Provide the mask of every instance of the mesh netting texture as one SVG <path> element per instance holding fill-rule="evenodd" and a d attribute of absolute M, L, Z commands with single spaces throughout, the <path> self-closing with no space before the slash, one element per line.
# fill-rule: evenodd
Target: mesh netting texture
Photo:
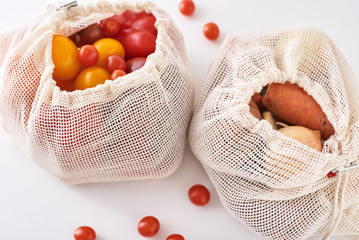
<path fill-rule="evenodd" d="M 24 25 L 0 35 L 0 85 L 0 100 L 1 120 L 6 130 L 11 134 L 24 150 L 38 165 L 60 181 L 71 184 L 133 180 L 147 180 L 158 179 L 169 175 L 175 171 L 181 162 L 184 152 L 187 129 L 192 112 L 193 96 L 193 85 L 185 51 L 183 37 L 168 14 L 151 2 L 136 3 L 99 1 L 95 4 L 90 4 L 57 11 L 52 7 L 42 16 Z M 127 9 L 137 12 L 146 11 L 152 13 L 156 19 L 155 25 L 158 31 L 155 52 L 147 57 L 146 63 L 141 69 L 113 81 L 108 80 L 104 84 L 81 91 L 68 92 L 59 90 L 52 78 L 52 74 L 54 66 L 52 60 L 52 39 L 54 34 L 68 36 L 92 24 L 115 14 L 120 14 Z"/>
<path fill-rule="evenodd" d="M 225 40 L 218 55 L 212 65 L 194 113 L 189 131 L 189 138 L 191 149 L 204 167 L 215 187 L 224 206 L 230 214 L 258 234 L 268 239 L 282 240 L 303 239 L 313 236 L 349 235 L 359 239 L 359 169 L 346 170 L 347 166 L 354 166 L 359 157 L 359 103 L 357 99 L 359 95 L 359 84 L 347 62 L 329 37 L 319 30 L 311 27 L 295 27 L 229 35 Z M 260 92 L 264 86 L 274 82 L 279 83 L 289 82 L 297 84 L 316 100 L 334 127 L 335 134 L 323 142 L 323 150 L 319 152 L 273 129 L 269 121 L 256 119 L 250 112 L 249 103 L 253 94 Z M 326 175 L 333 170 L 338 170 L 336 177 L 330 178 Z"/>

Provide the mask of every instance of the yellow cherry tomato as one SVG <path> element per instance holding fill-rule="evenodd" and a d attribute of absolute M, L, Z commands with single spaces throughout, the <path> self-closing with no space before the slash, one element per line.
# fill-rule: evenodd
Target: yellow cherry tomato
<path fill-rule="evenodd" d="M 99 58 L 96 64 L 98 66 L 105 67 L 105 62 L 108 56 L 113 55 L 118 55 L 122 57 L 123 59 L 125 56 L 125 52 L 123 47 L 121 43 L 118 41 L 112 38 L 102 38 L 94 43 L 93 46 L 97 49 L 99 54 Z"/>
<path fill-rule="evenodd" d="M 80 73 L 77 77 L 75 81 L 75 89 L 78 90 L 83 90 L 97 86 L 98 84 L 102 84 L 106 82 L 105 81 L 110 79 L 110 75 L 107 70 L 101 67 L 97 66 L 93 66 L 93 67 L 86 68 L 82 71 Z"/>
<path fill-rule="evenodd" d="M 69 81 L 75 78 L 78 73 L 79 73 L 80 69 L 80 64 L 77 57 L 77 53 L 78 51 L 76 46 L 73 41 L 66 37 L 58 35 L 54 35 L 52 43 L 52 59 L 55 66 L 53 73 L 53 78 L 58 81 Z"/>

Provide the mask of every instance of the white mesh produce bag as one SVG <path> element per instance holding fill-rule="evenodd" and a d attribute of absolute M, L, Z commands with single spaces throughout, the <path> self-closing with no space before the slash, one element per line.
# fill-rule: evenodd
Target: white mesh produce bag
<path fill-rule="evenodd" d="M 56 10 L 52 9 L 41 17 L 23 26 L 0 35 L 0 62 L 1 66 L 0 85 L 0 106 L 2 122 L 7 130 L 35 162 L 57 179 L 63 182 L 75 184 L 80 183 L 148 179 L 156 179 L 167 176 L 176 170 L 183 156 L 187 128 L 192 111 L 193 88 L 185 54 L 183 38 L 171 19 L 166 13 L 151 2 L 138 3 L 98 1 L 98 3 Z M 156 18 L 155 26 L 158 30 L 155 52 L 148 57 L 144 67 L 128 75 L 82 91 L 66 92 L 59 89 L 52 78 L 52 74 L 54 66 L 52 62 L 52 39 L 54 34 L 69 36 L 91 24 L 116 14 L 120 14 L 127 9 L 139 12 L 144 10 L 153 14 Z"/>
<path fill-rule="evenodd" d="M 258 234 L 268 239 L 282 240 L 305 239 L 311 236 L 319 235 L 326 239 L 333 235 L 351 235 L 359 239 L 359 170 L 355 167 L 359 154 L 359 115 L 358 108 L 359 84 L 343 56 L 329 38 L 319 30 L 307 27 L 298 27 L 230 35 L 225 40 L 218 56 L 213 63 L 193 117 L 189 132 L 190 145 L 194 153 L 206 170 L 216 189 L 225 208 L 236 218 Z M 263 87 L 273 82 L 282 83 L 287 81 L 297 84 L 316 100 L 334 127 L 336 133 L 323 143 L 323 151 L 319 152 L 273 129 L 268 121 L 255 118 L 249 111 L 249 103 L 253 94 L 261 91 Z M 337 170 L 336 176 L 329 178 L 326 174 Z"/>

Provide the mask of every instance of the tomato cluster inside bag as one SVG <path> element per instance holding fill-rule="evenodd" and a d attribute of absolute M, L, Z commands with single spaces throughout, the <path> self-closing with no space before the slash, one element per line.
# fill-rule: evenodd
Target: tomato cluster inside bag
<path fill-rule="evenodd" d="M 0 75 L 0 100 L 1 121 L 7 131 L 36 163 L 59 181 L 72 184 L 133 180 L 157 179 L 168 176 L 175 171 L 181 162 L 183 156 L 187 128 L 192 113 L 193 91 L 192 81 L 186 58 L 183 38 L 168 14 L 151 2 L 137 3 L 100 1 L 95 4 L 56 9 L 53 7 L 40 17 L 22 26 L 0 34 Z M 55 35 L 69 37 L 93 24 L 116 15 L 119 16 L 127 10 L 136 13 L 147 13 L 155 17 L 156 45 L 154 52 L 148 55 L 142 67 L 137 67 L 135 71 L 83 90 L 66 91 L 59 87 L 53 77 L 54 67 L 52 56 L 52 42 Z"/>
<path fill-rule="evenodd" d="M 357 100 L 359 93 L 359 84 L 348 64 L 333 42 L 322 31 L 309 27 L 295 27 L 229 35 L 224 42 L 218 55 L 211 67 L 208 78 L 193 116 L 189 132 L 190 147 L 204 167 L 216 188 L 222 202 L 228 212 L 255 232 L 267 239 L 306 239 L 312 236 L 322 236 L 325 240 L 334 235 L 346 235 L 359 236 L 359 171 L 357 167 L 359 152 L 359 104 Z"/>

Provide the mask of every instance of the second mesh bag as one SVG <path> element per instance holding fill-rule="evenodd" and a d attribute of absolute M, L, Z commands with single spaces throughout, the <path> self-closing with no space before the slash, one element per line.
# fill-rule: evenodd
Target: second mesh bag
<path fill-rule="evenodd" d="M 57 179 L 67 184 L 147 179 L 158 179 L 169 175 L 175 171 L 181 162 L 184 150 L 187 129 L 192 112 L 193 87 L 185 53 L 183 38 L 169 15 L 151 2 L 136 3 L 99 1 L 98 3 L 59 9 L 51 9 L 39 18 L 24 25 L 0 35 L 0 64 L 1 70 L 0 81 L 0 106 L 2 123 L 29 156 L 41 167 Z M 115 14 L 120 14 L 129 9 L 135 12 L 145 11 L 154 15 L 156 19 L 157 36 L 155 52 L 148 56 L 145 64 L 142 68 L 127 75 L 86 90 L 77 90 L 72 92 L 60 91 L 52 77 L 54 66 L 51 56 L 53 35 L 61 35 L 68 36 Z"/>
<path fill-rule="evenodd" d="M 356 167 L 359 154 L 359 107 L 358 103 L 359 85 L 357 80 L 342 55 L 330 39 L 319 30 L 307 27 L 292 28 L 271 30 L 232 35 L 226 38 L 218 56 L 211 67 L 206 83 L 193 116 L 189 134 L 190 145 L 194 153 L 203 165 L 214 185 L 225 208 L 236 218 L 258 234 L 268 239 L 283 240 L 305 239 L 311 236 L 319 235 L 326 239 L 333 235 L 350 235 L 359 237 L 359 171 Z M 333 126 L 335 133 L 323 142 L 322 150 L 318 151 L 274 129 L 268 121 L 256 118 L 251 114 L 249 104 L 253 95 L 262 91 L 268 85 L 273 83 L 284 84 L 296 84 L 315 99 Z"/>

